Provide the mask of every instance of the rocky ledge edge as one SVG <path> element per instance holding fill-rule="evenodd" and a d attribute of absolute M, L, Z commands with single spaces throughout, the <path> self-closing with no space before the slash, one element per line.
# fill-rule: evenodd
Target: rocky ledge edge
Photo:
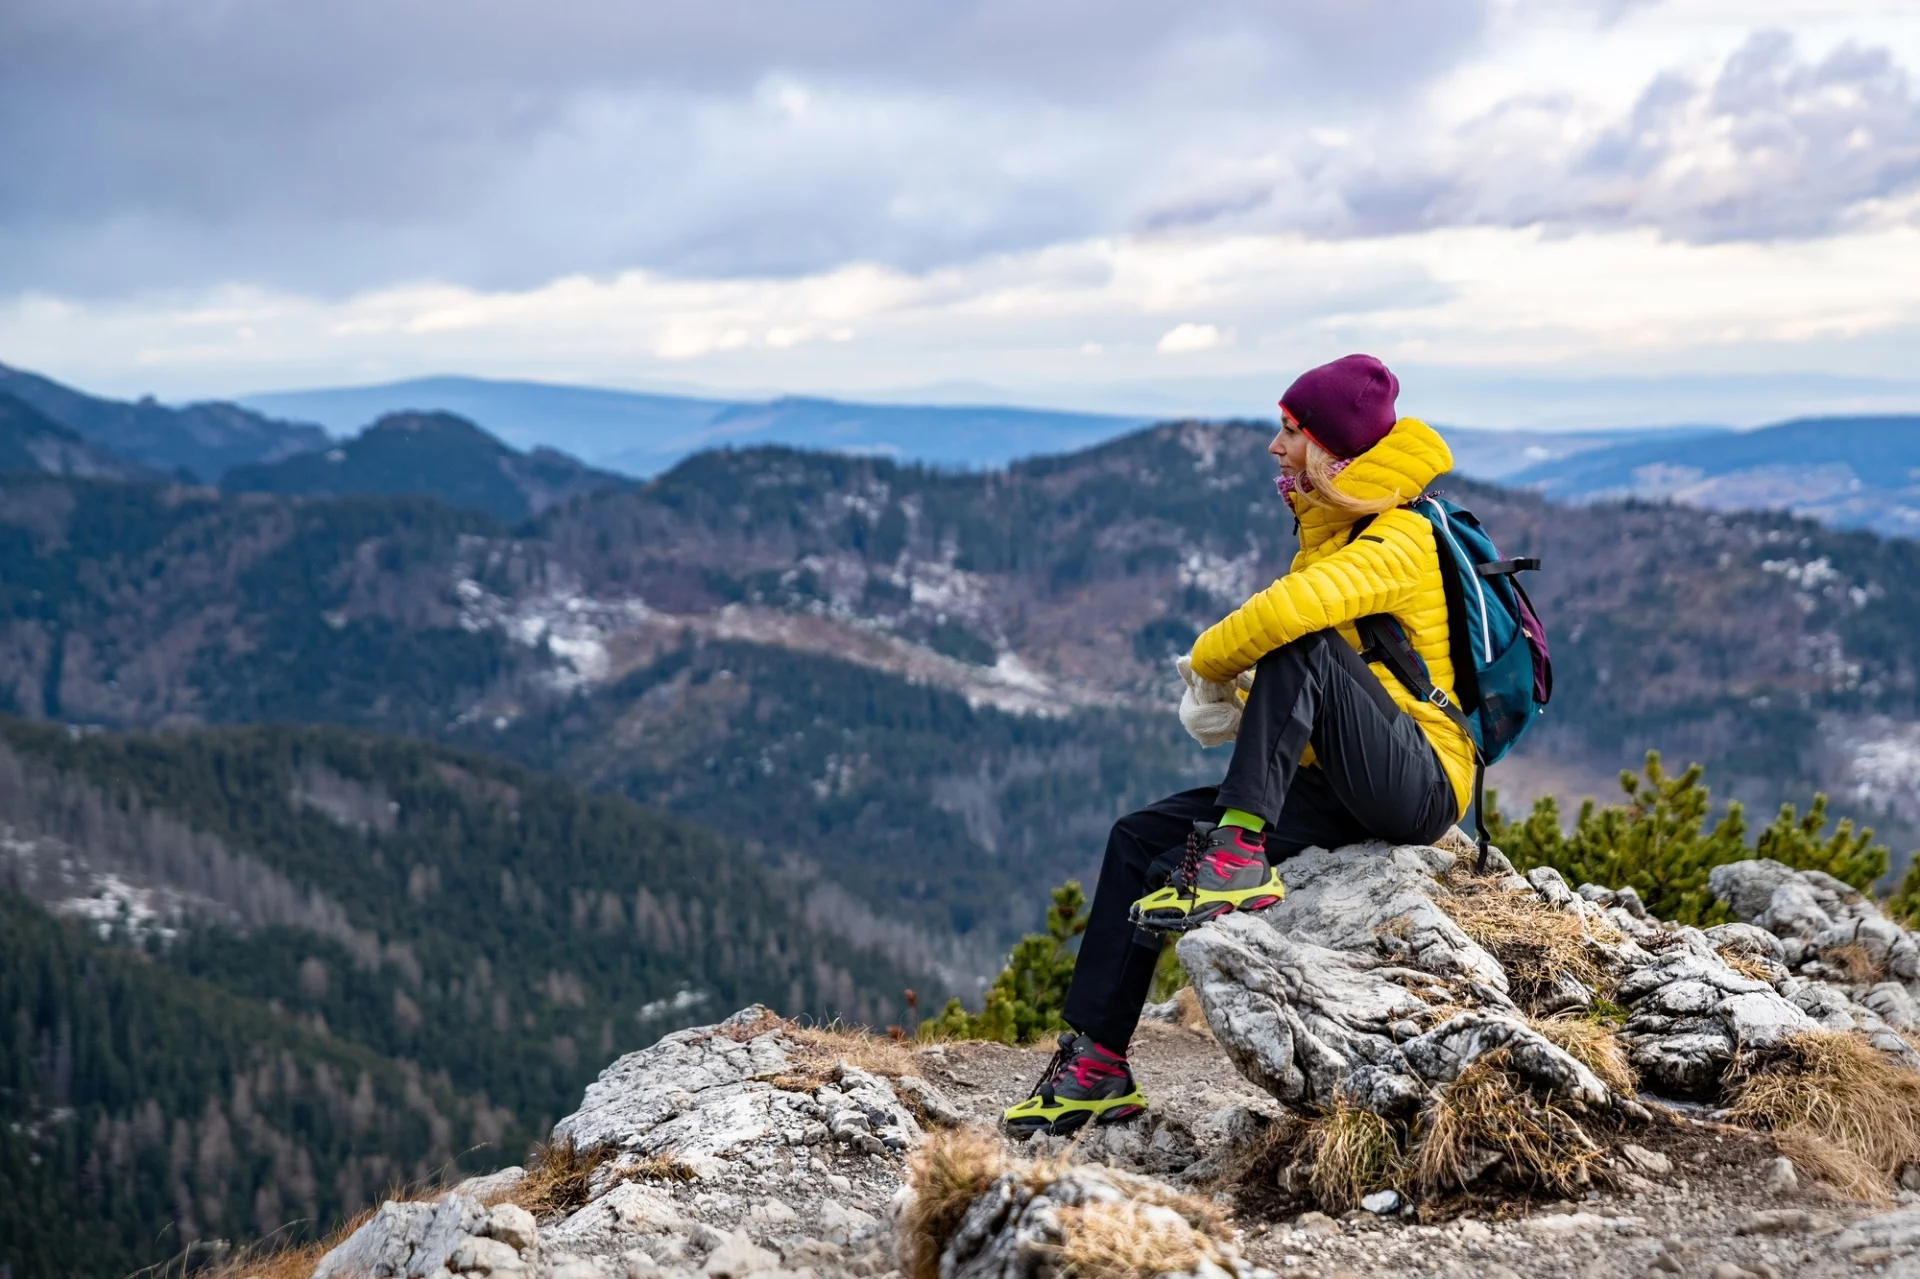
<path fill-rule="evenodd" d="M 944 1052 L 802 1029 L 755 1005 L 714 1026 L 683 1030 L 609 1065 L 553 1137 L 578 1162 L 563 1186 L 541 1167 L 476 1177 L 429 1201 L 389 1202 L 316 1264 L 311 1279 L 452 1279 L 454 1275 L 571 1279 L 821 1279 L 909 1274 L 914 1279 L 1023 1279 L 1100 1270 L 1123 1252 L 1128 1273 L 1262 1279 L 1212 1189 L 1289 1115 L 1346 1105 L 1404 1117 L 1490 1055 L 1542 1094 L 1614 1120 L 1623 1135 L 1648 1119 L 1643 1099 L 1540 1031 L 1542 1017 L 1595 1010 L 1599 988 L 1559 970 L 1531 934 L 1507 939 L 1486 922 L 1557 915 L 1580 932 L 1582 949 L 1625 1019 L 1618 1032 L 1644 1088 L 1671 1098 L 1711 1097 L 1741 1056 L 1819 1029 L 1857 1034 L 1905 1069 L 1920 1066 L 1901 1033 L 1920 1027 L 1920 941 L 1839 880 L 1758 860 L 1716 868 L 1711 885 L 1736 920 L 1704 931 L 1652 919 L 1633 891 L 1568 885 L 1550 869 L 1519 876 L 1498 857 L 1492 877 L 1465 877 L 1458 836 L 1431 847 L 1364 845 L 1292 859 L 1287 901 L 1262 915 L 1229 917 L 1183 938 L 1178 948 L 1207 1026 L 1236 1067 L 1280 1104 L 1240 1104 L 1098 1131 L 1076 1144 L 1038 1142 L 1020 1159 L 911 1065 Z M 1920 1254 L 1920 1207 L 1856 1221 L 1834 1244 L 1873 1262 Z M 1623 1185 L 1659 1169 L 1659 1158 L 1623 1137 L 1595 1163 Z M 1320 1214 L 1307 1213 L 1291 1229 L 1311 1233 Z M 1411 1213 L 1397 1197 L 1370 1210 Z M 1487 896 L 1490 912 L 1461 904 Z"/>

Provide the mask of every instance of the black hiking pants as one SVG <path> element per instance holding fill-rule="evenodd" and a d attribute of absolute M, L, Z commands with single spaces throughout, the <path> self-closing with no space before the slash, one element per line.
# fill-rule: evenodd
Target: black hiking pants
<path fill-rule="evenodd" d="M 1125 1053 L 1149 990 L 1162 943 L 1138 932 L 1128 920 L 1129 906 L 1167 876 L 1195 821 L 1216 821 L 1224 808 L 1235 808 L 1265 818 L 1267 855 L 1275 864 L 1309 846 L 1328 848 L 1373 839 L 1397 843 L 1431 843 L 1460 816 L 1452 786 L 1419 725 L 1395 705 L 1367 664 L 1336 633 L 1322 630 L 1273 650 L 1260 659 L 1223 783 L 1174 794 L 1119 819 L 1112 829 L 1064 1010 L 1065 1021 L 1111 1051 Z M 1310 743 L 1318 764 L 1303 769 L 1297 761 Z"/>

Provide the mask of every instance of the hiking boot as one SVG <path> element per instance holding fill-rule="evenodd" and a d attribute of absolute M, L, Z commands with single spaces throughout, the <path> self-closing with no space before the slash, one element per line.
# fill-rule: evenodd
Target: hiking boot
<path fill-rule="evenodd" d="M 1055 1135 L 1071 1134 L 1091 1120 L 1104 1125 L 1124 1121 L 1145 1112 L 1146 1102 L 1133 1079 L 1125 1057 L 1095 1044 L 1089 1036 L 1070 1032 L 1059 1035 L 1058 1048 L 1030 1097 L 1005 1111 L 1002 1119 L 1011 1134 L 1023 1137 L 1042 1132 Z"/>
<path fill-rule="evenodd" d="M 1133 903 L 1128 916 L 1136 927 L 1154 933 L 1181 933 L 1231 912 L 1264 910 L 1280 901 L 1286 893 L 1279 875 L 1267 862 L 1263 833 L 1250 832 L 1240 828 L 1195 821 L 1184 855 L 1168 883 Z"/>

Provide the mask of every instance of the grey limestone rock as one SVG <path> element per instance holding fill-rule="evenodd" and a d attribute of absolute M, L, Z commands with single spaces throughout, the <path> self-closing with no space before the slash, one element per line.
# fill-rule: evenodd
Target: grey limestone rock
<path fill-rule="evenodd" d="M 1704 936 L 1718 952 L 1751 956 L 1779 963 L 1785 962 L 1785 950 L 1780 940 L 1771 933 L 1751 923 L 1734 922 L 1705 929 Z"/>
<path fill-rule="evenodd" d="M 1169 1188 L 1148 1179 L 1092 1164 L 1076 1164 L 1045 1180 L 1022 1174 L 1003 1175 L 973 1202 L 939 1258 L 940 1279 L 1028 1279 L 1056 1272 L 1055 1259 L 1066 1236 L 1061 1210 L 1095 1204 L 1130 1205 L 1142 1230 L 1182 1231 L 1185 1225 L 1173 1208 L 1162 1206 L 1174 1196 Z M 1202 1260 L 1197 1273 L 1215 1279 L 1263 1279 L 1266 1272 L 1257 1271 L 1230 1242 L 1214 1240 L 1211 1258 Z"/>
<path fill-rule="evenodd" d="M 479 1229 L 487 1213 L 474 1198 L 452 1194 L 436 1202 L 388 1202 L 348 1238 L 321 1258 L 313 1273 L 313 1279 L 421 1279 L 447 1269 L 457 1249 Z"/>
<path fill-rule="evenodd" d="M 1405 1114 L 1422 1104 L 1434 1084 L 1449 1081 L 1477 1057 L 1504 1047 L 1514 1067 L 1550 1091 L 1597 1106 L 1610 1100 L 1609 1090 L 1587 1069 L 1528 1026 L 1509 999 L 1506 973 L 1445 914 L 1435 900 L 1439 876 L 1453 865 L 1453 854 L 1440 849 L 1372 844 L 1331 851 L 1310 849 L 1287 862 L 1288 897 L 1266 912 L 1228 916 L 1185 936 L 1177 949 L 1215 1036 L 1242 1072 L 1288 1106 L 1322 1106 L 1341 1093 L 1382 1114 Z M 1556 908 L 1599 910 L 1578 899 L 1555 874 L 1536 872 L 1528 887 Z M 1480 1006 L 1463 1016 L 1445 1015 L 1462 1004 Z"/>
<path fill-rule="evenodd" d="M 752 1034 L 759 1025 L 775 1026 L 768 1011 L 754 1006 L 715 1026 L 680 1031 L 612 1063 L 586 1090 L 581 1109 L 556 1124 L 555 1135 L 585 1146 L 608 1142 L 637 1157 L 668 1154 L 701 1176 L 713 1176 L 730 1160 L 781 1146 L 805 1144 L 809 1132 L 876 1155 L 907 1149 L 923 1138 L 922 1129 L 891 1086 L 865 1071 L 842 1065 L 833 1082 L 810 1093 L 777 1087 L 773 1081 L 797 1072 L 790 1045 L 778 1028 Z"/>
<path fill-rule="evenodd" d="M 1909 1254 L 1920 1250 L 1920 1207 L 1904 1207 L 1863 1219 L 1850 1225 L 1834 1239 L 1834 1249 L 1840 1253 L 1851 1253 L 1869 1249 L 1883 1249 L 1898 1254 Z"/>

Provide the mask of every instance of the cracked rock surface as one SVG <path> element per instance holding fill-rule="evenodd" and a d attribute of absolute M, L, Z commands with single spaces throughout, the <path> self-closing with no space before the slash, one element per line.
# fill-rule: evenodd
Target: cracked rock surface
<path fill-rule="evenodd" d="M 1340 1094 L 1381 1115 L 1406 1116 L 1476 1059 L 1499 1048 L 1509 1051 L 1511 1067 L 1549 1093 L 1600 1107 L 1616 1099 L 1595 1073 L 1531 1028 L 1509 995 L 1509 979 L 1500 965 L 1440 908 L 1441 878 L 1455 866 L 1456 854 L 1439 848 L 1372 844 L 1332 851 L 1310 849 L 1285 862 L 1286 898 L 1265 912 L 1229 915 L 1183 937 L 1176 948 L 1216 1038 L 1242 1072 L 1288 1106 L 1325 1108 Z M 1570 911 L 1586 905 L 1554 877 L 1549 883 Z M 1511 876 L 1512 891 L 1537 891 L 1523 879 Z"/>

